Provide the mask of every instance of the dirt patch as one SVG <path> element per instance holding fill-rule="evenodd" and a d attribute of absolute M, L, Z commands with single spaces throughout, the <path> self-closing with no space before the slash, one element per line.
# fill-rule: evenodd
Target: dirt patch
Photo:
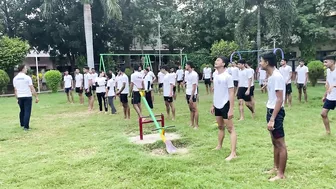
<path fill-rule="evenodd" d="M 167 155 L 168 155 L 168 154 L 165 149 L 156 149 L 152 150 L 150 154 L 154 156 L 162 156 L 160 157 Z M 177 148 L 177 151 L 174 153 L 172 154 L 179 155 L 184 155 L 189 153 L 189 150 L 186 148 Z"/>
<path fill-rule="evenodd" d="M 148 134 L 143 136 L 143 140 L 140 140 L 140 137 L 138 136 L 131 137 L 130 140 L 132 143 L 139 144 L 152 144 L 158 141 L 161 141 L 160 135 L 158 134 Z M 172 141 L 178 139 L 180 139 L 180 136 L 178 134 L 172 133 L 165 133 L 165 136 L 167 140 L 171 140 Z"/>

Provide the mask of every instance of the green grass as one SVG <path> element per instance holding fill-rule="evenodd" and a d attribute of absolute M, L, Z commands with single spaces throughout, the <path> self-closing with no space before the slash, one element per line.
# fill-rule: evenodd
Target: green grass
<path fill-rule="evenodd" d="M 182 155 L 167 155 L 155 156 L 150 153 L 155 149 L 165 149 L 161 141 L 150 145 L 136 145 L 129 142 L 129 137 L 138 135 L 138 126 L 134 110 L 131 113 L 132 121 L 124 121 L 122 115 L 86 114 L 86 106 L 66 104 L 64 93 L 40 95 L 40 104 L 34 104 L 31 125 L 33 129 L 29 132 L 23 132 L 19 126 L 18 117 L 18 107 L 14 98 L 1 98 L 0 129 L 0 188 L 35 188 L 64 188 L 68 189 L 85 188 L 188 188 L 308 188 L 316 189 L 325 188 L 336 188 L 336 144 L 335 134 L 326 137 L 324 127 L 319 114 L 322 108 L 321 97 L 324 91 L 323 86 L 308 88 L 309 98 L 309 103 L 298 104 L 296 90 L 293 97 L 294 103 L 292 109 L 286 109 L 285 128 L 288 151 L 288 159 L 286 175 L 286 180 L 273 183 L 268 182 L 269 176 L 262 173 L 273 166 L 272 146 L 269 134 L 266 129 L 265 110 L 266 95 L 256 91 L 256 98 L 257 116 L 256 120 L 251 120 L 249 112 L 245 108 L 246 120 L 242 122 L 234 121 L 238 136 L 238 144 L 237 151 L 239 158 L 231 162 L 227 162 L 223 159 L 229 154 L 229 142 L 227 134 L 224 143 L 224 149 L 220 151 L 211 151 L 217 145 L 217 128 L 213 125 L 215 118 L 208 113 L 212 100 L 211 96 L 201 95 L 199 107 L 200 115 L 200 129 L 195 131 L 188 126 L 189 120 L 189 114 L 185 100 L 184 95 L 179 95 L 176 104 L 178 117 L 175 122 L 167 121 L 167 125 L 175 125 L 176 129 L 169 131 L 179 133 L 183 138 L 173 142 L 178 147 L 188 148 L 189 153 Z M 165 111 L 162 97 L 156 96 L 154 112 L 158 114 Z M 334 112 L 330 112 L 332 132 L 336 133 Z M 145 129 L 148 134 L 154 125 L 146 125 Z M 238 118 L 238 108 L 235 108 L 235 117 Z M 200 93 L 204 94 L 204 89 L 202 84 Z M 119 113 L 121 108 L 117 102 Z"/>

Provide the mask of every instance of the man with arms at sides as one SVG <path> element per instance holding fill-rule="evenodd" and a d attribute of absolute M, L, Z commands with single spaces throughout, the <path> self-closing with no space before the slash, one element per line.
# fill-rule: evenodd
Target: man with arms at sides
<path fill-rule="evenodd" d="M 83 68 L 84 76 L 84 86 L 85 94 L 88 98 L 88 110 L 91 111 L 93 110 L 94 101 L 94 97 L 92 95 L 92 85 L 93 83 L 92 74 L 89 73 L 89 67 L 85 67 Z"/>
<path fill-rule="evenodd" d="M 150 83 L 151 87 L 150 85 L 151 88 L 150 93 L 151 93 L 152 103 L 154 102 L 154 98 L 153 87 L 154 87 L 153 83 L 155 82 L 156 78 L 156 77 L 150 66 L 148 66 L 147 69 L 148 69 L 147 73 L 150 77 L 149 80 L 150 78 Z"/>
<path fill-rule="evenodd" d="M 83 89 L 84 85 L 83 87 L 83 74 L 81 74 L 79 69 L 77 68 L 75 71 L 75 81 L 76 93 L 78 93 L 80 101 L 80 104 L 84 104 Z"/>
<path fill-rule="evenodd" d="M 186 64 L 186 68 L 187 72 L 185 75 L 186 79 L 186 99 L 189 107 L 190 113 L 190 119 L 191 121 L 190 126 L 194 128 L 194 129 L 198 129 L 199 125 L 198 124 L 199 117 L 198 112 L 196 100 L 198 91 L 197 92 L 198 80 L 198 74 L 193 70 L 194 66 L 192 62 L 190 61 L 189 60 Z"/>
<path fill-rule="evenodd" d="M 176 70 L 177 80 L 177 88 L 179 94 L 180 92 L 181 87 L 183 92 L 184 89 L 183 88 L 184 72 L 182 68 L 181 69 L 181 65 L 179 65 L 178 68 L 177 72 Z"/>
<path fill-rule="evenodd" d="M 285 102 L 286 106 L 288 102 L 288 107 L 291 107 L 292 103 L 292 95 L 291 97 L 292 89 L 291 83 L 292 73 L 292 67 L 287 65 L 287 59 L 282 59 L 281 62 L 281 68 L 280 66 L 279 70 L 285 80 L 286 84 L 286 95 Z"/>
<path fill-rule="evenodd" d="M 163 94 L 166 108 L 167 114 L 167 118 L 170 119 L 170 108 L 172 112 L 172 120 L 176 119 L 175 118 L 175 108 L 173 102 L 173 97 L 174 93 L 173 89 L 175 84 L 175 75 L 173 75 L 167 72 L 168 67 L 167 66 L 163 66 L 161 67 L 161 71 L 164 75 L 163 82 Z"/>
<path fill-rule="evenodd" d="M 267 92 L 267 88 L 265 87 L 264 87 L 266 80 L 266 71 L 264 70 L 260 67 L 258 69 L 258 75 L 259 83 L 261 90 L 262 93 Z"/>
<path fill-rule="evenodd" d="M 212 71 L 208 64 L 206 64 L 206 65 L 203 69 L 203 79 L 206 87 L 206 91 L 208 95 L 209 93 L 209 88 L 211 89 L 211 77 Z M 210 91 L 211 94 L 211 90 Z"/>
<path fill-rule="evenodd" d="M 286 84 L 287 79 L 284 79 L 280 72 L 276 68 L 276 57 L 272 52 L 267 54 L 261 55 L 261 59 L 260 66 L 269 74 L 267 87 L 268 89 L 267 114 L 266 112 L 267 124 L 267 128 L 270 132 L 271 137 L 273 146 L 274 154 L 274 167 L 267 173 L 273 174 L 277 174 L 276 176 L 270 179 L 270 181 L 274 181 L 282 179 L 285 179 L 285 171 L 287 159 L 287 150 L 285 140 L 285 135 L 283 125 L 284 120 L 285 116 L 284 104 Z"/>
<path fill-rule="evenodd" d="M 322 118 L 326 131 L 326 132 L 329 136 L 331 132 L 329 123 L 328 114 L 330 110 L 334 110 L 336 106 L 336 69 L 335 71 L 336 66 L 335 65 L 336 55 L 331 55 L 324 58 L 324 64 L 328 69 L 327 68 L 326 87 L 326 92 L 323 97 L 323 99 L 324 105 L 321 114 Z"/>
<path fill-rule="evenodd" d="M 98 76 L 98 74 L 96 73 L 94 68 L 91 68 L 91 75 L 93 84 L 92 82 L 92 88 L 94 99 L 96 99 L 96 85 L 94 81 L 95 81 Z"/>
<path fill-rule="evenodd" d="M 302 94 L 302 90 L 303 90 L 305 102 L 307 102 L 307 90 L 308 74 L 309 71 L 307 66 L 303 65 L 305 64 L 303 60 L 301 60 L 299 61 L 299 65 L 296 69 L 296 82 L 299 94 L 299 101 L 301 104 Z"/>
<path fill-rule="evenodd" d="M 160 72 L 158 74 L 158 80 L 159 90 L 158 90 L 160 95 L 161 95 L 163 84 L 163 79 L 164 75 Z"/>
<path fill-rule="evenodd" d="M 230 70 L 230 72 L 232 76 L 234 83 L 235 89 L 234 87 L 235 93 L 235 94 L 237 93 L 239 78 L 239 68 L 237 66 L 236 62 L 232 62 L 231 65 L 232 63 Z"/>
<path fill-rule="evenodd" d="M 115 78 L 113 72 L 111 72 L 107 75 L 109 79 L 107 83 L 106 90 L 106 97 L 108 100 L 108 104 L 110 105 L 111 111 L 112 114 L 116 114 L 117 112 L 117 111 L 114 105 L 114 100 L 116 99 L 115 86 Z"/>
<path fill-rule="evenodd" d="M 237 98 L 239 101 L 240 119 L 238 120 L 244 120 L 244 100 L 246 104 L 246 105 L 252 113 L 252 118 L 254 118 L 254 108 L 251 100 L 250 91 L 252 83 L 252 73 L 245 68 L 245 63 L 246 63 L 244 59 L 242 59 L 238 61 L 239 75 L 238 89 L 236 93 L 237 97 Z"/>
<path fill-rule="evenodd" d="M 255 86 L 254 88 L 255 78 L 255 72 L 253 68 L 250 66 L 253 65 L 249 62 L 246 62 L 245 66 L 248 71 L 252 73 L 250 73 L 252 76 L 252 78 L 250 91 L 251 101 L 253 108 L 253 112 L 255 112 L 255 103 L 254 94 Z"/>
<path fill-rule="evenodd" d="M 73 85 L 73 77 L 71 75 L 70 76 L 68 71 L 65 71 L 64 74 L 64 80 L 63 78 L 64 86 L 64 90 L 67 96 L 68 103 L 74 104 L 72 103 L 74 103 L 73 93 L 72 95 Z M 71 100 L 70 98 L 71 96 Z"/>
<path fill-rule="evenodd" d="M 145 77 L 144 76 L 145 97 L 148 104 L 151 109 L 153 109 L 152 92 L 152 87 L 151 82 L 153 78 L 152 77 L 149 73 L 150 72 L 148 68 L 147 67 L 144 71 Z"/>
<path fill-rule="evenodd" d="M 234 106 L 234 85 L 233 80 L 231 75 L 226 72 L 225 73 L 225 69 L 226 68 L 230 60 L 224 57 L 216 58 L 215 65 L 217 72 L 214 76 L 213 85 L 214 83 L 214 88 L 213 105 L 210 111 L 213 114 L 215 114 L 219 130 L 218 135 L 218 144 L 215 150 L 221 150 L 225 134 L 225 125 L 230 135 L 231 147 L 231 154 L 225 159 L 229 161 L 237 157 L 236 153 L 237 135 L 233 124 Z"/>
<path fill-rule="evenodd" d="M 173 67 L 170 68 L 170 73 L 169 73 L 174 80 L 174 84 L 172 85 L 174 85 L 173 90 L 173 99 L 176 100 L 176 89 L 177 75 L 175 72 L 175 68 Z"/>
<path fill-rule="evenodd" d="M 143 76 L 139 70 L 140 66 L 138 65 L 134 65 L 134 72 L 131 76 L 131 81 L 130 88 L 132 92 L 132 103 L 134 108 L 137 113 L 139 118 L 142 117 L 141 100 L 141 96 L 139 90 L 143 90 L 144 88 L 144 83 Z M 145 120 L 144 118 L 143 120 Z"/>
<path fill-rule="evenodd" d="M 116 95 L 119 96 L 120 96 L 120 100 L 122 104 L 123 108 L 124 115 L 124 119 L 130 119 L 130 108 L 128 104 L 129 85 L 129 79 L 127 75 L 125 73 L 125 69 L 123 66 L 120 70 L 120 72 L 118 82 L 118 91 Z"/>
<path fill-rule="evenodd" d="M 108 112 L 108 106 L 106 100 L 106 92 L 107 80 L 105 72 L 101 71 L 99 75 L 94 82 L 96 85 L 96 93 L 99 106 L 99 110 L 101 114 L 104 110 L 106 115 Z"/>
<path fill-rule="evenodd" d="M 26 132 L 30 129 L 30 124 L 29 126 L 30 121 L 32 106 L 32 96 L 35 96 L 35 103 L 39 103 L 39 99 L 32 82 L 32 78 L 26 75 L 27 71 L 27 69 L 25 65 L 20 65 L 18 68 L 19 73 L 14 77 L 13 82 L 15 97 L 17 98 L 17 102 L 20 108 L 19 119 L 20 117 L 20 124 Z"/>

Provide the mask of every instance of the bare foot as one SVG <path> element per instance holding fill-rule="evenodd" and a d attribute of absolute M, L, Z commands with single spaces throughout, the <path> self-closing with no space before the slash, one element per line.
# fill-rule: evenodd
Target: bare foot
<path fill-rule="evenodd" d="M 255 113 L 252 113 L 252 119 L 255 119 Z"/>
<path fill-rule="evenodd" d="M 223 147 L 218 145 L 215 149 L 212 150 L 221 150 L 222 148 Z"/>
<path fill-rule="evenodd" d="M 271 182 L 273 182 L 279 180 L 285 179 L 285 176 L 278 176 L 278 175 L 268 180 Z"/>
<path fill-rule="evenodd" d="M 237 158 L 237 155 L 233 154 L 235 155 L 230 154 L 230 156 L 229 156 L 224 160 L 228 161 L 232 161 L 230 160 Z"/>
<path fill-rule="evenodd" d="M 267 174 L 276 174 L 277 173 L 277 169 L 275 168 L 273 168 L 267 171 L 264 172 Z"/>
<path fill-rule="evenodd" d="M 195 126 L 194 129 L 194 130 L 198 130 L 199 128 L 199 126 Z"/>
<path fill-rule="evenodd" d="M 175 119 L 175 117 L 173 117 L 172 120 L 173 122 Z"/>
<path fill-rule="evenodd" d="M 241 118 L 237 121 L 244 121 L 244 118 Z"/>
<path fill-rule="evenodd" d="M 326 132 L 327 135 L 331 135 L 331 132 L 329 131 Z"/>

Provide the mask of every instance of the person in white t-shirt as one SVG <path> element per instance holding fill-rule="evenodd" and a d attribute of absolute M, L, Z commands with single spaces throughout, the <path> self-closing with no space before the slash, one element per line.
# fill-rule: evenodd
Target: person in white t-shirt
<path fill-rule="evenodd" d="M 118 113 L 117 112 L 117 111 L 114 105 L 114 101 L 116 98 L 116 89 L 115 85 L 116 83 L 115 78 L 116 78 L 113 73 L 114 72 L 110 72 L 108 75 L 109 80 L 108 80 L 106 88 L 106 96 L 108 100 L 108 103 L 111 109 L 111 113 L 114 114 Z"/>
<path fill-rule="evenodd" d="M 163 79 L 164 75 L 160 72 L 158 74 L 158 81 L 159 89 L 158 90 L 160 95 L 161 95 L 163 84 Z"/>
<path fill-rule="evenodd" d="M 183 85 L 184 75 L 184 71 L 181 67 L 179 64 L 178 69 L 176 72 L 177 78 L 177 90 L 179 94 L 180 92 L 181 87 L 183 92 L 184 90 Z"/>
<path fill-rule="evenodd" d="M 283 125 L 285 116 L 284 103 L 285 96 L 286 82 L 281 73 L 276 68 L 277 63 L 276 60 L 276 56 L 272 53 L 261 55 L 260 67 L 266 71 L 269 76 L 267 86 L 268 90 L 267 113 L 266 112 L 267 124 L 267 128 L 271 135 L 274 152 L 274 167 L 267 173 L 273 174 L 277 174 L 276 176 L 270 179 L 270 181 L 274 181 L 282 179 L 285 179 L 285 171 L 287 159 L 287 150 L 285 142 L 285 136 L 284 129 Z"/>
<path fill-rule="evenodd" d="M 84 104 L 83 89 L 84 85 L 83 87 L 83 82 L 84 78 L 83 74 L 81 74 L 79 69 L 77 68 L 75 71 L 75 81 L 76 93 L 78 93 L 80 101 L 80 104 Z"/>
<path fill-rule="evenodd" d="M 96 85 L 94 81 L 95 81 L 98 76 L 98 75 L 93 67 L 92 69 L 91 67 L 91 74 L 93 85 L 92 83 L 92 88 L 94 99 L 96 99 Z"/>
<path fill-rule="evenodd" d="M 63 81 L 64 83 L 63 87 L 64 85 L 64 90 L 67 96 L 68 103 L 72 103 L 73 105 L 74 101 L 73 94 L 72 95 L 73 85 L 73 77 L 71 75 L 70 76 L 68 71 L 65 71 L 64 73 L 64 77 Z M 71 96 L 71 100 L 70 98 Z"/>
<path fill-rule="evenodd" d="M 235 90 L 235 95 L 238 89 L 239 75 L 239 68 L 237 66 L 236 62 L 232 62 L 231 65 L 230 72 L 232 76 L 234 82 Z"/>
<path fill-rule="evenodd" d="M 154 101 L 154 90 L 153 92 L 154 87 L 154 83 L 156 80 L 157 79 L 153 71 L 152 71 L 150 66 L 147 67 L 148 72 L 147 70 L 148 73 L 146 74 L 150 76 L 151 77 L 147 78 L 150 82 L 151 88 L 152 90 L 150 92 L 152 100 L 152 104 Z"/>
<path fill-rule="evenodd" d="M 239 75 L 238 89 L 236 93 L 237 97 L 237 98 L 239 101 L 240 121 L 243 120 L 244 120 L 244 100 L 246 105 L 252 113 L 252 117 L 253 119 L 255 114 L 254 112 L 254 108 L 251 100 L 250 91 L 252 84 L 252 76 L 253 78 L 252 72 L 248 71 L 245 67 L 246 60 L 242 59 L 238 61 Z"/>
<path fill-rule="evenodd" d="M 92 74 L 89 73 L 90 71 L 89 67 L 85 67 L 83 68 L 84 76 L 84 88 L 85 94 L 88 98 L 88 110 L 91 111 L 93 110 L 94 101 L 94 97 L 92 95 L 92 85 L 94 81 L 92 78 Z"/>
<path fill-rule="evenodd" d="M 292 94 L 291 96 L 292 90 L 291 82 L 292 74 L 292 67 L 287 65 L 287 59 L 282 59 L 281 62 L 281 67 L 279 69 L 280 72 L 286 81 L 286 93 L 285 104 L 287 105 L 288 102 L 288 106 L 291 107 L 292 103 Z"/>
<path fill-rule="evenodd" d="M 261 90 L 262 93 L 267 92 L 267 88 L 265 86 L 264 88 L 266 81 L 266 75 L 267 75 L 265 70 L 263 70 L 260 66 L 258 69 L 258 77 L 259 83 Z"/>
<path fill-rule="evenodd" d="M 167 119 L 170 119 L 170 108 L 172 112 L 172 120 L 176 119 L 175 118 L 175 109 L 173 101 L 174 100 L 173 95 L 174 97 L 174 93 L 173 89 L 175 85 L 175 76 L 167 72 L 168 68 L 167 66 L 162 66 L 160 72 L 164 74 L 163 81 L 163 95 L 165 103 L 167 115 Z"/>
<path fill-rule="evenodd" d="M 328 69 L 327 68 L 326 87 L 326 91 L 322 99 L 324 103 L 323 108 L 321 114 L 322 118 L 326 131 L 326 132 L 329 136 L 331 134 L 329 121 L 328 116 L 328 114 L 330 110 L 334 110 L 336 106 L 336 68 L 335 64 L 336 62 L 336 55 L 329 55 L 324 58 L 324 64 Z"/>
<path fill-rule="evenodd" d="M 143 76 L 140 72 L 139 70 L 140 66 L 138 65 L 134 65 L 134 72 L 131 76 L 131 82 L 130 86 L 132 93 L 132 103 L 134 108 L 137 113 L 139 118 L 142 117 L 141 100 L 141 96 L 139 90 L 143 90 L 144 88 L 144 81 Z"/>
<path fill-rule="evenodd" d="M 299 94 L 299 101 L 301 102 L 302 96 L 302 92 L 303 90 L 305 102 L 307 102 L 307 91 L 308 75 L 309 71 L 308 67 L 303 64 L 305 64 L 303 60 L 301 60 L 299 61 L 299 65 L 296 69 L 296 82 Z"/>
<path fill-rule="evenodd" d="M 210 112 L 215 115 L 219 130 L 218 135 L 218 144 L 215 150 L 221 150 L 225 134 L 225 125 L 230 135 L 231 145 L 231 154 L 225 159 L 229 161 L 237 157 L 236 153 L 237 135 L 233 124 L 234 108 L 234 85 L 233 80 L 231 75 L 225 72 L 225 68 L 229 63 L 229 59 L 225 57 L 221 57 L 216 59 L 215 63 L 215 67 L 217 71 L 217 75 L 214 75 L 213 82 L 214 91 L 213 100 L 213 105 L 211 108 Z"/>
<path fill-rule="evenodd" d="M 169 74 L 172 75 L 170 76 L 174 78 L 173 96 L 174 100 L 176 100 L 176 96 L 177 98 L 176 93 L 176 88 L 177 78 L 177 74 L 175 73 L 175 69 L 176 68 L 172 67 L 171 66 Z"/>
<path fill-rule="evenodd" d="M 128 103 L 129 85 L 129 79 L 127 75 L 125 73 L 125 69 L 123 66 L 120 70 L 120 72 L 118 80 L 118 91 L 116 95 L 119 96 L 120 96 L 120 100 L 123 106 L 124 118 L 125 119 L 130 119 L 130 108 Z"/>
<path fill-rule="evenodd" d="M 144 77 L 144 83 L 145 97 L 148 104 L 151 109 L 153 109 L 153 105 L 152 90 L 152 84 L 153 78 L 151 74 L 150 75 L 150 71 L 147 67 L 144 71 L 145 76 Z"/>
<path fill-rule="evenodd" d="M 207 63 L 206 65 L 203 69 L 203 79 L 206 87 L 206 91 L 208 95 L 209 93 L 209 86 L 211 89 L 211 82 L 212 74 L 212 70 Z M 210 91 L 211 93 L 211 90 Z"/>
<path fill-rule="evenodd" d="M 186 99 L 189 107 L 190 113 L 190 119 L 191 121 L 190 126 L 194 128 L 194 129 L 198 129 L 199 126 L 198 123 L 199 118 L 197 106 L 196 100 L 197 102 L 197 98 L 198 90 L 197 92 L 198 80 L 198 74 L 193 70 L 194 66 L 192 62 L 190 61 L 189 60 L 186 64 L 186 68 L 187 72 L 185 75 L 186 85 Z"/>
<path fill-rule="evenodd" d="M 19 119 L 20 117 L 20 126 L 27 132 L 30 128 L 30 124 L 29 126 L 30 121 L 32 106 L 32 96 L 35 96 L 35 103 L 39 103 L 39 99 L 37 94 L 33 85 L 32 79 L 27 74 L 26 76 L 27 70 L 27 69 L 25 65 L 20 65 L 18 68 L 19 73 L 14 77 L 13 82 L 15 97 L 17 98 L 17 102 L 20 108 Z"/>
<path fill-rule="evenodd" d="M 96 78 L 94 84 L 95 82 L 96 88 L 96 93 L 99 106 L 99 111 L 101 112 L 105 111 L 105 114 L 109 113 L 108 112 L 108 108 L 106 100 L 106 92 L 107 80 L 105 72 L 102 71 L 99 75 L 100 76 Z M 104 104 L 104 108 L 103 106 Z"/>
<path fill-rule="evenodd" d="M 254 88 L 255 78 L 255 72 L 253 68 L 251 68 L 251 64 L 252 65 L 250 62 L 246 62 L 245 66 L 248 71 L 252 73 L 250 73 L 252 76 L 252 78 L 250 91 L 251 101 L 253 108 L 254 111 L 255 109 L 255 103 L 254 94 L 255 86 Z"/>

